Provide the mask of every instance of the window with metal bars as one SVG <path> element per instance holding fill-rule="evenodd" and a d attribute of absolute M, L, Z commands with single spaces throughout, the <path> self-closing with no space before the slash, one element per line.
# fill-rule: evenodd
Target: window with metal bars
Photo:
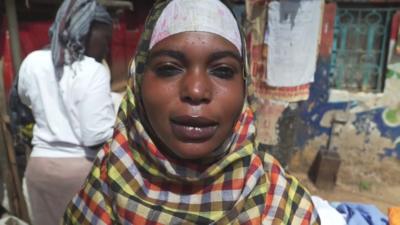
<path fill-rule="evenodd" d="M 360 91 L 367 92 L 382 92 L 384 75 L 386 67 L 386 60 L 392 17 L 396 11 L 400 9 L 400 7 L 389 7 L 360 4 L 359 6 L 342 4 L 338 4 L 335 21 L 333 46 L 332 49 L 330 79 L 331 87 L 338 89 L 342 89 L 356 92 Z"/>

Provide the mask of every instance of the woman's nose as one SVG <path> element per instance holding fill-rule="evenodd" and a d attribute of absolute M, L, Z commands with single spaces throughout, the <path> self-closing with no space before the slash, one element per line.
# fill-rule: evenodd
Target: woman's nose
<path fill-rule="evenodd" d="M 199 69 L 194 70 L 190 70 L 183 76 L 181 86 L 180 94 L 181 100 L 187 103 L 195 105 L 210 103 L 212 96 L 212 84 L 208 75 L 207 72 Z"/>

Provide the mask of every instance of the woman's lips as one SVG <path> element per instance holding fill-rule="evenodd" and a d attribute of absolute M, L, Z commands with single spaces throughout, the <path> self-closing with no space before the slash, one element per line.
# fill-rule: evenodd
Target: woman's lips
<path fill-rule="evenodd" d="M 191 116 L 186 115 L 182 116 L 178 116 L 171 118 L 171 126 L 173 134 L 180 140 L 184 142 L 202 142 L 207 140 L 211 138 L 216 132 L 218 125 L 216 121 L 204 117 L 196 116 Z"/>

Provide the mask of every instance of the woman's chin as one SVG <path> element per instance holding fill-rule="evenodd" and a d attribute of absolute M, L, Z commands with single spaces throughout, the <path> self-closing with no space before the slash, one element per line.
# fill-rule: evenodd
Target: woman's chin
<path fill-rule="evenodd" d="M 172 152 L 181 159 L 183 159 L 192 160 L 205 158 L 211 154 L 215 148 L 207 145 L 208 144 L 202 143 L 183 143 L 179 146 L 174 147 L 176 148 L 172 148 L 173 150 Z"/>

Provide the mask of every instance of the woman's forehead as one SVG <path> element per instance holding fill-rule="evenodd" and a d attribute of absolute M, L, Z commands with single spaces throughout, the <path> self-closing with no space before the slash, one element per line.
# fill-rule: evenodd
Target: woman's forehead
<path fill-rule="evenodd" d="M 220 0 L 204 0 L 200 1 L 186 0 L 173 0 L 165 7 L 157 21 L 153 30 L 150 42 L 150 49 L 160 41 L 172 35 L 179 33 L 193 31 L 202 31 L 216 34 L 223 37 L 233 44 L 240 52 L 242 47 L 242 42 L 237 21 L 230 10 Z"/>
<path fill-rule="evenodd" d="M 184 46 L 189 48 L 193 45 L 204 45 L 205 47 L 210 44 L 217 45 L 213 47 L 220 48 L 225 48 L 223 49 L 229 48 L 233 50 L 238 51 L 235 45 L 228 40 L 224 37 L 214 33 L 199 31 L 190 31 L 186 32 L 181 32 L 167 37 L 156 44 L 151 50 L 155 48 L 160 48 L 157 46 L 162 46 L 168 48 L 172 48 L 176 47 L 180 48 Z"/>
<path fill-rule="evenodd" d="M 149 59 L 153 59 L 159 56 L 169 56 L 175 58 L 184 62 L 183 58 L 188 55 L 192 55 L 196 57 L 201 55 L 195 55 L 200 53 L 205 56 L 210 60 L 226 57 L 231 57 L 239 61 L 242 61 L 241 54 L 233 44 L 223 37 L 212 33 L 206 32 L 182 32 L 168 37 L 163 40 L 159 42 L 151 49 Z"/>

